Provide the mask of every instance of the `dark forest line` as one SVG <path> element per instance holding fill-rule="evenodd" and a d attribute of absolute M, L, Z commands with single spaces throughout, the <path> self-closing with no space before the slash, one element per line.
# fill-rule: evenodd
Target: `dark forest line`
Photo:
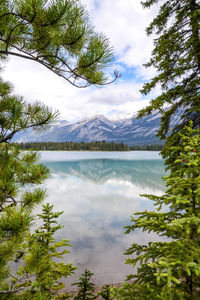
<path fill-rule="evenodd" d="M 81 143 L 73 142 L 34 142 L 18 143 L 14 144 L 17 145 L 22 149 L 31 149 L 39 151 L 47 151 L 45 150 L 52 151 L 57 151 L 61 150 L 66 151 L 74 151 L 78 150 L 85 151 L 128 151 L 130 150 L 127 144 L 121 143 L 118 144 L 113 142 L 107 143 L 104 141 L 96 141 L 94 142 L 79 142 Z"/>
<path fill-rule="evenodd" d="M 81 143 L 73 142 L 33 142 L 19 143 L 15 143 L 12 145 L 17 145 L 21 149 L 31 149 L 39 151 L 61 151 L 59 150 L 68 151 L 121 151 L 131 151 L 129 150 L 136 151 L 159 151 L 162 149 L 162 145 L 158 144 L 145 145 L 141 145 L 127 146 L 129 145 L 123 143 L 119 143 L 100 141 L 97 141 L 93 142 L 79 142 Z"/>

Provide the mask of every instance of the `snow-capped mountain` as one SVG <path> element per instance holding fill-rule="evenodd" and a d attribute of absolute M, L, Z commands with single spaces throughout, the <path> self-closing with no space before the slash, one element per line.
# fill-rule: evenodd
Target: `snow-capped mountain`
<path fill-rule="evenodd" d="M 19 133 L 15 135 L 12 141 L 19 142 L 45 142 L 49 141 L 60 142 L 69 141 L 78 142 L 85 141 L 83 142 L 99 141 L 103 140 L 107 141 L 122 142 L 126 143 L 130 145 L 137 144 L 145 144 L 158 143 L 159 141 L 155 136 L 159 128 L 160 119 L 160 115 L 158 112 L 154 112 L 152 115 L 145 117 L 141 119 L 136 119 L 135 115 L 127 119 L 113 121 L 109 119 L 102 115 L 96 115 L 91 118 L 84 119 L 73 124 L 71 124 L 66 121 L 61 121 L 52 127 L 48 130 L 36 135 L 31 130 L 27 130 Z M 173 125 L 179 121 L 179 116 L 177 115 L 174 119 Z"/>

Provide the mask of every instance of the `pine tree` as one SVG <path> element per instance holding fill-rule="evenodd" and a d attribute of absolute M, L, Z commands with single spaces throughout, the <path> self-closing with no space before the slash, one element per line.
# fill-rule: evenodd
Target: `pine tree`
<path fill-rule="evenodd" d="M 40 130 L 49 126 L 53 120 L 57 118 L 57 113 L 53 113 L 45 106 L 38 103 L 31 105 L 25 103 L 22 97 L 17 97 L 11 93 L 12 89 L 10 84 L 0 79 L 0 293 L 6 290 L 12 290 L 7 279 L 12 277 L 9 270 L 9 262 L 13 259 L 17 262 L 20 257 L 24 255 L 22 244 L 25 237 L 28 232 L 33 221 L 32 209 L 45 198 L 46 192 L 42 189 L 34 187 L 42 183 L 48 177 L 49 171 L 43 164 L 37 164 L 38 159 L 38 155 L 32 151 L 24 152 L 20 151 L 17 146 L 12 146 L 8 143 L 13 136 L 18 132 L 27 128 L 32 128 L 35 130 Z"/>
<path fill-rule="evenodd" d="M 108 79 L 103 70 L 113 59 L 112 50 L 106 37 L 102 34 L 95 33 L 89 21 L 88 15 L 86 11 L 79 1 L 69 0 L 56 0 L 51 1 L 45 0 L 2 0 L 0 6 L 0 59 L 4 59 L 11 55 L 37 62 L 49 69 L 75 86 L 80 87 L 85 87 L 92 84 L 98 84 L 100 85 L 108 83 Z M 114 80 L 119 76 L 115 71 L 115 76 Z"/>
<path fill-rule="evenodd" d="M 126 234 L 139 228 L 144 231 L 156 233 L 168 239 L 163 242 L 153 242 L 143 245 L 134 243 L 124 254 L 131 255 L 131 258 L 127 259 L 127 263 L 134 266 L 139 262 L 139 267 L 137 273 L 128 277 L 128 279 L 134 279 L 133 284 L 127 284 L 120 289 L 116 299 L 183 299 L 199 299 L 200 293 L 200 188 L 200 129 L 193 129 L 191 121 L 190 126 L 185 127 L 178 133 L 180 141 L 178 145 L 171 145 L 168 149 L 168 157 L 166 161 L 170 174 L 163 179 L 166 181 L 166 191 L 163 196 L 159 197 L 154 195 L 142 195 L 153 201 L 157 211 L 149 211 L 139 212 L 134 215 L 131 220 L 134 224 L 126 227 Z"/>
<path fill-rule="evenodd" d="M 76 268 L 71 265 L 70 263 L 66 264 L 58 262 L 58 259 L 63 259 L 63 255 L 70 252 L 64 248 L 70 245 L 68 240 L 64 239 L 56 243 L 54 236 L 57 231 L 63 227 L 55 220 L 64 212 L 53 212 L 53 206 L 48 203 L 42 206 L 42 213 L 37 216 L 43 221 L 42 225 L 32 234 L 29 235 L 25 244 L 26 252 L 25 257 L 18 272 L 18 274 L 20 281 L 16 279 L 12 281 L 14 288 L 20 288 L 24 287 L 23 291 L 17 296 L 21 299 L 59 299 L 59 295 L 58 291 L 62 290 L 65 286 L 64 282 L 58 281 L 62 278 L 65 278 L 71 275 Z M 63 248 L 59 252 L 57 248 Z M 61 293 L 61 299 L 63 296 Z"/>
<path fill-rule="evenodd" d="M 133 266 L 139 265 L 137 273 L 128 277 L 133 280 L 132 284 L 127 283 L 116 293 L 116 299 L 199 299 L 200 295 L 199 279 L 200 275 L 200 228 L 200 139 L 199 130 L 200 118 L 200 96 L 199 92 L 200 82 L 199 74 L 200 70 L 200 3 L 196 0 L 163 0 L 159 12 L 147 29 L 147 35 L 154 33 L 158 36 L 154 41 L 154 47 L 151 58 L 145 67 L 154 67 L 158 74 L 149 82 L 145 84 L 141 92 L 146 95 L 152 91 L 156 86 L 161 87 L 161 94 L 150 101 L 150 105 L 139 112 L 138 117 L 142 117 L 151 114 L 153 110 L 159 110 L 161 114 L 161 121 L 158 135 L 165 143 L 161 152 L 170 175 L 163 179 L 166 181 L 166 192 L 161 198 L 154 195 L 143 195 L 155 202 L 156 211 L 137 212 L 132 218 L 133 225 L 127 226 L 126 234 L 137 229 L 149 232 L 154 232 L 168 239 L 164 242 L 151 242 L 145 245 L 133 244 L 125 253 L 132 256 L 126 261 Z M 172 129 L 174 112 L 178 112 L 181 117 L 179 125 Z M 158 3 L 158 0 L 147 0 L 143 2 L 143 6 L 148 8 Z"/>
<path fill-rule="evenodd" d="M 84 273 L 82 274 L 81 275 L 78 282 L 72 284 L 79 287 L 79 289 L 78 293 L 74 298 L 74 300 L 83 300 L 96 299 L 97 297 L 94 292 L 95 291 L 94 284 L 90 281 L 93 274 L 93 273 L 86 269 Z"/>
<path fill-rule="evenodd" d="M 172 126 L 173 116 L 174 112 L 179 112 L 182 118 L 180 125 L 175 128 L 175 132 L 188 123 L 190 119 L 194 121 L 194 126 L 199 126 L 200 122 L 200 57 L 200 4 L 198 0 L 164 0 L 160 5 L 160 9 L 158 14 L 151 23 L 147 29 L 148 36 L 155 32 L 154 47 L 150 60 L 145 67 L 154 67 L 158 73 L 151 81 L 144 84 L 143 88 L 141 92 L 146 95 L 152 91 L 157 86 L 161 88 L 162 92 L 160 95 L 151 100 L 150 105 L 140 111 L 138 117 L 149 115 L 154 110 L 159 110 L 162 116 L 160 127 L 158 134 L 161 138 L 165 138 Z M 147 0 L 141 3 L 146 9 L 162 1 L 154 0 Z"/>
<path fill-rule="evenodd" d="M 0 143 L 10 142 L 10 141 L 15 134 L 23 130 L 30 128 L 36 132 L 47 129 L 51 125 L 54 120 L 55 122 L 58 116 L 58 112 L 52 112 L 48 107 L 44 105 L 39 102 L 35 102 L 34 104 L 27 104 L 22 97 L 17 96 L 12 94 L 12 87 L 10 83 L 4 81 L 0 77 Z"/>
<path fill-rule="evenodd" d="M 4 143 L 0 144 L 0 227 L 0 294 L 2 289 L 10 290 L 8 278 L 12 277 L 9 270 L 10 261 L 13 259 L 17 262 L 19 257 L 24 253 L 22 245 L 25 238 L 33 221 L 33 216 L 30 211 L 39 203 L 43 200 L 46 194 L 44 190 L 39 188 L 33 188 L 37 185 L 42 183 L 47 177 L 49 173 L 48 169 L 41 164 L 36 164 L 38 157 L 37 153 L 27 152 L 23 153 L 19 150 Z"/>
<path fill-rule="evenodd" d="M 112 61 L 112 51 L 106 38 L 101 34 L 96 34 L 90 24 L 85 10 L 79 1 L 69 0 L 50 1 L 46 0 L 1 0 L 0 5 L 0 59 L 1 63 L 11 55 L 37 62 L 44 66 L 56 74 L 62 77 L 75 86 L 84 87 L 93 84 L 108 84 L 108 79 L 103 70 Z M 14 135 L 22 130 L 30 128 L 36 131 L 46 129 L 58 116 L 58 112 L 53 112 L 47 107 L 38 102 L 32 105 L 25 102 L 22 97 L 13 95 L 11 85 L 0 78 L 0 296 L 10 299 L 15 298 L 23 287 L 13 288 L 13 282 L 21 280 L 18 276 L 10 271 L 10 263 L 14 261 L 17 263 L 25 257 L 24 243 L 29 235 L 30 227 L 34 221 L 33 208 L 45 198 L 45 191 L 34 186 L 42 183 L 48 176 L 49 171 L 42 164 L 38 164 L 38 155 L 30 151 L 23 152 L 15 146 L 9 144 Z M 116 72 L 114 80 L 119 76 Z M 50 274 L 46 277 L 50 278 L 54 274 Z"/>
<path fill-rule="evenodd" d="M 110 285 L 106 284 L 100 289 L 102 290 L 98 292 L 98 296 L 99 295 L 103 298 L 101 299 L 109 300 L 113 299 L 112 295 L 111 294 L 111 289 Z"/>

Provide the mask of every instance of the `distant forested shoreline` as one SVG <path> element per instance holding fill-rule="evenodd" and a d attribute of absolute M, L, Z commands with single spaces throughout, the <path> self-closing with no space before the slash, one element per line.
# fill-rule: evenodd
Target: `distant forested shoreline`
<path fill-rule="evenodd" d="M 81 143 L 75 142 L 35 142 L 17 143 L 13 143 L 13 145 L 17 145 L 20 149 L 31 149 L 39 151 L 131 151 L 159 151 L 162 149 L 162 145 L 158 144 L 146 145 L 140 145 L 128 146 L 127 144 L 121 143 L 110 142 L 100 141 L 97 141 L 93 142 L 79 142 Z"/>
<path fill-rule="evenodd" d="M 96 141 L 94 142 L 79 142 L 81 143 L 73 142 L 33 142 L 19 143 L 15 143 L 15 145 L 17 145 L 22 149 L 31 149 L 39 151 L 57 151 L 61 150 L 66 151 L 80 151 L 78 150 L 85 151 L 130 151 L 129 146 L 123 143 L 116 143 L 112 142 L 108 143 L 104 141 Z"/>
<path fill-rule="evenodd" d="M 129 146 L 129 149 L 133 151 L 161 151 L 161 150 L 163 146 L 162 144 L 150 144 L 148 145 L 137 145 Z"/>

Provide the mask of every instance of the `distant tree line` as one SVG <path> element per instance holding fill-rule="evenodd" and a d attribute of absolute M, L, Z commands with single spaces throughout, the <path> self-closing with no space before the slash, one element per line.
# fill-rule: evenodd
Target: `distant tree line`
<path fill-rule="evenodd" d="M 200 4 L 198 0 L 143 0 L 142 5 L 147 8 L 160 3 L 160 10 L 147 29 L 147 34 L 156 36 L 151 59 L 145 66 L 154 68 L 158 71 L 150 81 L 145 83 L 141 91 L 146 97 L 154 88 L 159 87 L 160 93 L 143 109 L 139 112 L 138 117 L 149 116 L 157 109 L 161 115 L 160 128 L 157 135 L 165 142 L 161 152 L 168 174 L 164 179 L 166 183 L 166 192 L 161 195 L 141 195 L 154 202 L 154 209 L 134 213 L 131 217 L 131 223 L 126 227 L 126 234 L 141 231 L 165 238 L 161 240 L 148 238 L 146 242 L 137 244 L 135 238 L 125 253 L 129 257 L 125 262 L 134 268 L 120 289 L 105 285 L 97 295 L 91 279 L 92 273 L 87 269 L 75 284 L 79 289 L 73 300 L 97 299 L 98 295 L 103 299 L 128 300 L 200 300 L 200 294 L 200 173 L 200 35 Z M 59 291 L 66 289 L 63 279 L 71 276 L 76 267 L 60 262 L 70 245 L 68 240 L 55 241 L 54 234 L 62 227 L 56 220 L 63 212 L 54 212 L 52 204 L 43 205 L 42 212 L 36 216 L 35 208 L 46 198 L 46 192 L 41 186 L 50 174 L 48 168 L 39 162 L 37 153 L 32 151 L 20 151 L 19 147 L 9 143 L 16 133 L 28 128 L 38 131 L 47 127 L 56 119 L 57 114 L 38 102 L 31 104 L 26 103 L 23 98 L 12 94 L 12 86 L 0 78 L 0 300 L 53 300 L 70 299 L 71 295 Z M 25 59 L 36 61 L 78 87 L 78 78 L 83 87 L 94 84 L 102 85 L 108 83 L 103 70 L 112 59 L 113 55 L 107 39 L 103 35 L 95 33 L 88 22 L 88 15 L 78 1 L 70 0 L 49 1 L 45 0 L 0 0 L 0 57 L 1 61 L 11 55 L 20 56 Z M 174 113 L 180 111 L 180 123 L 172 129 Z M 41 226 L 31 230 L 31 226 L 40 218 Z M 103 150 L 114 150 L 114 143 L 110 143 L 110 149 Z M 99 145 L 94 142 L 96 149 Z"/>
<path fill-rule="evenodd" d="M 138 151 L 161 151 L 163 146 L 162 144 L 139 145 L 135 145 L 129 146 L 128 145 L 123 143 L 105 142 L 105 140 L 101 141 L 89 142 L 79 142 L 81 143 L 75 142 L 36 142 L 16 143 L 12 144 L 18 146 L 22 149 L 31 149 L 41 151 L 57 151 L 61 150 L 72 151 L 80 150 L 87 151 L 131 151 L 129 150 Z"/>
<path fill-rule="evenodd" d="M 137 145 L 129 146 L 129 149 L 132 150 L 147 151 L 161 151 L 163 146 L 162 144 L 151 144 L 149 145 Z"/>
<path fill-rule="evenodd" d="M 80 150 L 87 151 L 129 151 L 129 146 L 123 143 L 114 143 L 113 141 L 108 143 L 104 141 L 100 141 L 88 142 L 89 143 L 84 142 L 76 143 L 78 142 L 73 142 L 69 141 L 71 142 L 36 142 L 18 143 L 13 145 L 19 145 L 19 148 L 24 149 L 31 149 L 41 151 L 49 150 L 52 151 L 64 150 L 69 151 Z"/>

